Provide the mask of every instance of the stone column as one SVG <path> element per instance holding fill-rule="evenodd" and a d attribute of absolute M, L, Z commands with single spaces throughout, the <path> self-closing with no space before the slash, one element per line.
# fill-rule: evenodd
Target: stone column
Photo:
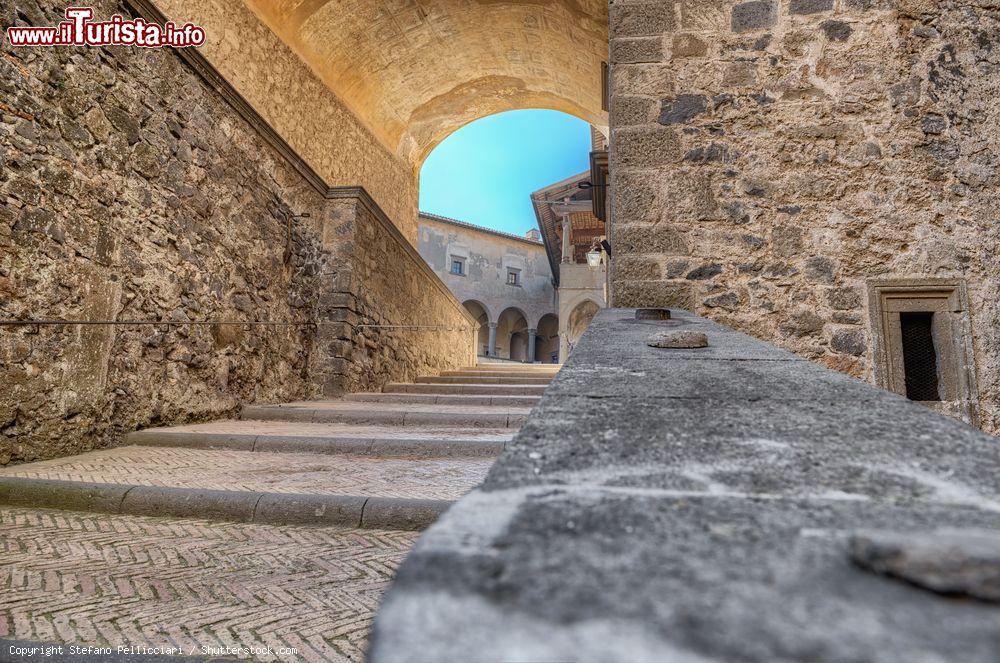
<path fill-rule="evenodd" d="M 496 352 L 496 336 L 498 323 L 494 322 L 488 323 L 489 328 L 489 332 L 487 352 L 487 356 L 494 357 Z"/>
<path fill-rule="evenodd" d="M 565 214 L 562 218 L 562 252 L 561 263 L 571 263 L 573 259 L 573 248 L 571 244 L 571 225 L 569 215 Z"/>
<path fill-rule="evenodd" d="M 530 328 L 526 330 L 528 335 L 527 352 L 527 363 L 535 363 L 535 355 L 536 343 L 537 329 Z"/>

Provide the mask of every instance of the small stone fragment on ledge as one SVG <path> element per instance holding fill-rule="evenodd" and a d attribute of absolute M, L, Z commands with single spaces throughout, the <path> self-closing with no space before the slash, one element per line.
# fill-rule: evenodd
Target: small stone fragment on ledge
<path fill-rule="evenodd" d="M 859 532 L 850 538 L 850 553 L 853 561 L 861 567 L 874 572 L 902 579 L 925 589 L 942 594 L 966 596 L 990 602 L 1000 602 L 1000 535 L 991 531 L 975 529 L 946 529 L 909 533 L 887 532 Z"/>
<path fill-rule="evenodd" d="M 679 331 L 659 332 L 654 334 L 647 339 L 647 344 L 652 347 L 662 348 L 679 349 L 704 348 L 708 346 L 708 341 L 707 337 L 704 333 L 686 330 L 677 330 Z"/>

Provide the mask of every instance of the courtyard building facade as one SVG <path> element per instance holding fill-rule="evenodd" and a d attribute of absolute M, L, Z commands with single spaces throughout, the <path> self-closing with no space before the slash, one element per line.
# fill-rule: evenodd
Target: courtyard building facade
<path fill-rule="evenodd" d="M 419 217 L 417 248 L 422 256 L 455 296 L 479 323 L 476 348 L 478 356 L 531 363 L 558 363 L 560 355 L 557 295 L 545 247 L 534 229 L 523 237 L 440 216 L 422 213 Z"/>

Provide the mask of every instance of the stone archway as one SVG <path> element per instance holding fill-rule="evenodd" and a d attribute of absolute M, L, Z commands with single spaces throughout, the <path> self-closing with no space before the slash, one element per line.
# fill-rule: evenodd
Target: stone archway
<path fill-rule="evenodd" d="M 527 361 L 528 335 L 528 329 L 527 318 L 523 311 L 515 307 L 509 307 L 501 313 L 497 320 L 496 346 L 498 357 L 523 362 Z"/>
<path fill-rule="evenodd" d="M 466 123 L 493 113 L 522 108 L 545 108 L 567 112 L 598 126 L 608 124 L 602 108 L 601 62 L 608 58 L 608 9 L 605 0 L 508 0 L 501 2 L 468 2 L 464 0 L 426 0 L 422 2 L 388 2 L 377 0 L 311 0 L 304 2 L 282 2 L 278 0 L 247 0 L 247 4 L 301 57 L 319 77 L 391 150 L 417 168 L 437 143 Z"/>
<path fill-rule="evenodd" d="M 537 323 L 537 330 L 534 361 L 541 363 L 558 363 L 560 359 L 559 354 L 559 318 L 554 314 L 550 313 L 542 316 Z"/>
<path fill-rule="evenodd" d="M 480 325 L 477 334 L 476 352 L 478 356 L 486 356 L 490 354 L 488 345 L 489 341 L 490 320 L 488 309 L 481 303 L 475 300 L 468 300 L 463 302 L 463 306 L 475 317 Z"/>

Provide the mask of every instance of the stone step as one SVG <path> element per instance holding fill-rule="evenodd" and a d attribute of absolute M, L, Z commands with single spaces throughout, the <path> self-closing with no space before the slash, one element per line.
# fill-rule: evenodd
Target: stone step
<path fill-rule="evenodd" d="M 512 371 L 498 372 L 476 371 L 466 371 L 444 371 L 439 375 L 445 377 L 469 377 L 492 378 L 519 378 L 542 379 L 551 380 L 555 374 L 548 374 L 541 372 L 516 372 Z"/>
<path fill-rule="evenodd" d="M 308 401 L 276 405 L 247 406 L 242 409 L 241 419 L 305 422 L 334 422 L 358 424 L 385 424 L 403 426 L 441 425 L 484 428 L 503 428 L 518 427 L 526 420 L 531 408 L 525 407 L 499 407 L 450 405 L 394 404 L 389 403 L 367 404 L 342 401 Z"/>
<path fill-rule="evenodd" d="M 475 395 L 451 394 L 398 393 L 356 393 L 344 395 L 344 400 L 354 402 L 414 403 L 453 405 L 501 406 L 533 407 L 540 399 L 539 395 Z"/>
<path fill-rule="evenodd" d="M 484 364 L 468 367 L 464 367 L 457 370 L 506 371 L 512 371 L 517 372 L 522 371 L 557 372 L 561 369 L 562 364 L 526 364 L 496 365 Z"/>
<path fill-rule="evenodd" d="M 330 423 L 323 424 L 252 420 L 230 420 L 201 424 L 149 429 L 129 433 L 126 442 L 131 445 L 204 449 L 225 449 L 260 452 L 285 453 L 348 454 L 382 457 L 492 457 L 498 455 L 513 436 L 509 429 L 487 429 L 479 428 L 370 426 Z"/>
<path fill-rule="evenodd" d="M 520 385 L 546 385 L 551 381 L 551 377 L 534 377 L 500 376 L 494 377 L 488 376 L 471 375 L 467 376 L 421 376 L 416 379 L 416 383 L 427 384 L 497 384 Z"/>
<path fill-rule="evenodd" d="M 385 393 L 441 394 L 495 395 L 530 396 L 542 396 L 547 385 L 518 385 L 463 383 L 422 383 L 418 384 L 408 383 L 389 383 L 383 388 Z"/>
<path fill-rule="evenodd" d="M 193 518 L 255 523 L 341 526 L 383 529 L 422 529 L 435 520 L 453 501 L 483 480 L 493 458 L 377 458 L 369 456 L 298 453 L 273 454 L 264 452 L 128 446 L 0 469 L 0 504 L 136 515 Z"/>

